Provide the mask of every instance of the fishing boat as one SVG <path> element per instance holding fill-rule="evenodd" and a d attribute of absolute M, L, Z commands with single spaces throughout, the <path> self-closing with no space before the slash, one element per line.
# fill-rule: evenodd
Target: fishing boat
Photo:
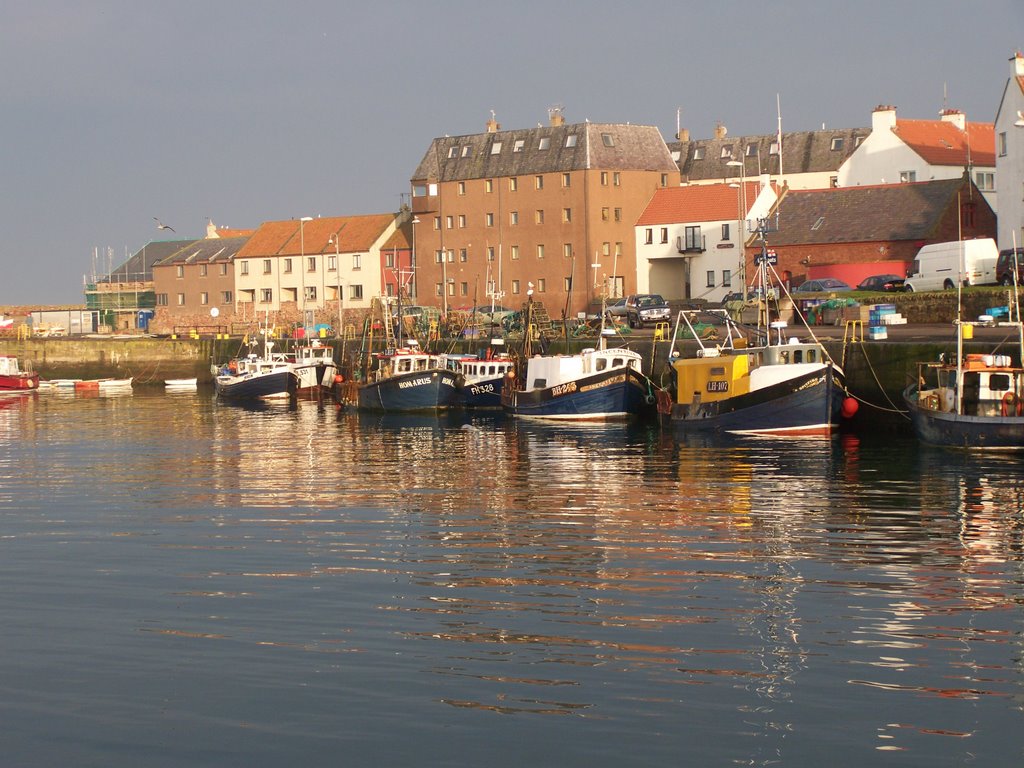
<path fill-rule="evenodd" d="M 293 397 L 297 391 L 298 379 L 294 363 L 283 353 L 274 351 L 269 329 L 260 329 L 263 340 L 262 354 L 255 351 L 258 341 L 254 339 L 250 342 L 250 353 L 233 359 L 226 365 L 215 369 L 214 383 L 217 397 L 228 400 L 250 400 Z"/>
<path fill-rule="evenodd" d="M 856 401 L 846 396 L 844 374 L 807 326 L 808 341 L 789 334 L 788 323 L 781 319 L 778 303 L 784 284 L 774 272 L 774 257 L 763 242 L 768 223 L 759 223 L 763 249 L 755 259 L 757 270 L 757 328 L 745 329 L 724 310 L 703 313 L 724 329 L 725 338 L 720 344 L 694 328 L 699 313 L 683 311 L 677 317 L 670 347 L 674 351 L 682 330 L 699 345 L 694 357 L 680 357 L 671 353 L 668 390 L 658 398 L 662 420 L 680 434 L 701 432 L 794 437 L 830 436 L 838 427 L 841 415 L 856 412 Z"/>
<path fill-rule="evenodd" d="M 318 339 L 314 339 L 310 342 L 296 347 L 290 358 L 294 366 L 298 380 L 297 387 L 298 396 L 316 397 L 324 390 L 330 390 L 333 386 L 338 370 L 333 350 L 330 346 L 322 344 Z"/>
<path fill-rule="evenodd" d="M 198 388 L 198 380 L 196 376 L 191 378 L 169 379 L 165 380 L 165 389 L 170 390 L 193 390 Z"/>
<path fill-rule="evenodd" d="M 1024 327 L 1021 317 L 1017 286 L 1013 286 L 1012 301 L 1005 311 L 1007 320 L 997 322 L 992 315 L 983 315 L 976 321 L 962 321 L 959 316 L 961 280 L 958 280 L 958 316 L 954 323 L 956 330 L 956 351 L 952 360 L 941 357 L 938 362 L 919 363 L 916 380 L 904 390 L 903 395 L 915 433 L 922 442 L 938 446 L 971 449 L 1017 450 L 1024 449 Z M 989 354 L 966 353 L 964 342 L 973 340 L 976 328 L 984 326 L 1006 328 L 1008 337 L 1016 335 L 1017 358 L 1016 362 L 1007 354 L 1001 354 L 998 347 Z M 1018 271 L 1014 264 L 1014 279 Z"/>
<path fill-rule="evenodd" d="M 507 372 L 501 395 L 502 406 L 505 412 L 515 417 L 552 420 L 621 420 L 653 414 L 656 387 L 643 372 L 642 359 L 638 352 L 624 348 L 608 348 L 603 327 L 598 348 L 587 348 L 576 354 L 553 355 L 533 354 L 531 332 L 525 332 L 523 348 L 512 370 Z M 528 295 L 524 327 L 532 328 L 533 304 L 532 295 Z"/>
<path fill-rule="evenodd" d="M 38 373 L 21 369 L 17 356 L 0 356 L 0 392 L 18 392 L 38 389 L 40 381 Z"/>
<path fill-rule="evenodd" d="M 105 392 L 116 391 L 131 391 L 133 379 L 131 376 L 127 378 L 106 378 L 77 380 L 73 383 L 75 392 L 92 392 L 101 391 Z"/>
<path fill-rule="evenodd" d="M 404 340 L 400 325 L 397 337 L 394 333 L 393 318 L 401 317 L 400 306 L 397 315 L 393 315 L 385 299 L 378 297 L 371 302 L 371 310 L 366 322 L 359 368 L 351 379 L 339 382 L 335 396 L 339 404 L 369 411 L 394 412 L 416 412 L 448 410 L 458 404 L 458 374 L 447 366 L 444 356 L 423 351 L 415 339 Z M 372 351 L 377 330 L 384 350 Z"/>
<path fill-rule="evenodd" d="M 459 394 L 459 404 L 466 409 L 498 409 L 502 408 L 501 393 L 507 374 L 514 366 L 514 360 L 505 348 L 504 339 L 494 337 L 482 355 L 453 355 L 447 357 L 448 366 L 460 375 Z"/>

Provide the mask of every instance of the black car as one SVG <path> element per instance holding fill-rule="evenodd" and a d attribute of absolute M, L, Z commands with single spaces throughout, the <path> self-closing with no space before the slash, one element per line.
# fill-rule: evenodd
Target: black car
<path fill-rule="evenodd" d="M 1005 286 L 1012 286 L 1014 283 L 1014 249 L 1011 248 L 1000 251 L 997 261 L 996 268 L 996 279 L 998 284 Z M 1017 275 L 1016 284 L 1019 286 L 1024 286 L 1024 247 L 1018 247 L 1016 250 L 1016 263 Z"/>
<path fill-rule="evenodd" d="M 627 297 L 625 303 L 627 320 L 630 327 L 642 327 L 646 324 L 654 324 L 660 322 L 669 322 L 671 315 L 671 311 L 667 303 L 659 294 L 635 294 Z"/>
<path fill-rule="evenodd" d="M 884 274 L 867 277 L 857 285 L 855 290 L 859 291 L 888 292 L 900 292 L 904 291 L 905 278 L 892 274 Z"/>

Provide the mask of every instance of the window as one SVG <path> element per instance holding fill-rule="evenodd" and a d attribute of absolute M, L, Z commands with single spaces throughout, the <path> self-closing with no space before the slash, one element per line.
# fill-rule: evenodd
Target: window
<path fill-rule="evenodd" d="M 711 288 L 715 288 L 715 274 L 713 270 L 708 270 L 706 273 L 706 287 Z"/>
<path fill-rule="evenodd" d="M 385 287 L 386 289 L 386 295 L 390 297 L 395 295 L 394 284 L 388 282 Z"/>
<path fill-rule="evenodd" d="M 536 255 L 538 259 L 543 259 L 545 255 L 545 248 L 544 244 L 538 244 L 536 250 Z"/>
<path fill-rule="evenodd" d="M 317 272 L 317 261 L 316 257 L 307 257 L 307 272 Z M 354 258 L 358 259 L 359 257 L 357 256 Z"/>
<path fill-rule="evenodd" d="M 605 147 L 614 147 L 615 143 L 612 134 L 608 133 L 601 133 L 602 142 Z"/>
<path fill-rule="evenodd" d="M 617 241 L 615 245 L 615 253 L 616 257 L 621 257 L 623 252 L 622 245 L 622 241 Z"/>
<path fill-rule="evenodd" d="M 566 172 L 562 174 L 562 186 L 567 187 L 571 186 L 571 173 Z"/>
<path fill-rule="evenodd" d="M 602 257 L 610 257 L 610 242 L 602 242 Z"/>
<path fill-rule="evenodd" d="M 363 296 L 363 287 L 360 283 L 356 285 L 352 285 L 349 287 L 350 291 L 350 295 L 349 298 L 355 300 L 362 300 Z"/>
<path fill-rule="evenodd" d="M 668 244 L 668 227 L 660 227 L 660 244 Z"/>
<path fill-rule="evenodd" d="M 830 188 L 839 188 L 838 176 L 832 175 L 834 176 L 830 176 Z"/>
<path fill-rule="evenodd" d="M 844 144 L 844 137 L 834 136 L 831 140 L 830 149 L 833 151 L 842 151 Z"/>
<path fill-rule="evenodd" d="M 315 302 L 317 299 L 317 291 L 315 286 L 306 286 L 304 289 L 304 300 L 308 302 Z"/>
<path fill-rule="evenodd" d="M 750 157 L 757 156 L 759 148 L 757 142 L 749 142 L 746 147 L 746 156 Z"/>
<path fill-rule="evenodd" d="M 385 253 L 385 268 L 395 268 L 395 255 L 393 251 Z"/>
<path fill-rule="evenodd" d="M 249 266 L 248 261 L 240 261 L 240 274 L 246 277 L 249 273 Z"/>
<path fill-rule="evenodd" d="M 724 159 L 728 158 L 732 158 L 733 145 L 727 144 L 728 145 L 723 145 L 721 149 L 720 158 Z"/>
<path fill-rule="evenodd" d="M 600 184 L 603 186 L 607 186 L 609 182 L 609 177 L 607 171 L 602 171 L 600 174 Z"/>
<path fill-rule="evenodd" d="M 1006 132 L 1000 132 L 997 137 L 998 147 L 998 152 L 999 156 L 1007 156 L 1007 136 Z"/>
<path fill-rule="evenodd" d="M 538 150 L 544 151 L 549 149 L 550 145 L 550 137 L 540 137 L 538 145 Z"/>
<path fill-rule="evenodd" d="M 223 291 L 221 295 L 221 304 L 230 304 L 232 301 L 232 291 Z"/>
<path fill-rule="evenodd" d="M 731 270 L 725 268 L 722 272 L 722 287 L 731 287 Z"/>
<path fill-rule="evenodd" d="M 454 249 L 449 249 L 447 252 L 447 259 L 448 263 L 454 263 L 455 259 L 455 254 Z"/>
<path fill-rule="evenodd" d="M 355 270 L 361 270 L 361 254 L 353 254 L 352 269 Z"/>
<path fill-rule="evenodd" d="M 451 215 L 446 215 L 446 228 L 450 230 L 450 229 L 454 228 L 454 217 Z"/>
<path fill-rule="evenodd" d="M 572 288 L 572 277 L 565 277 L 563 284 L 563 290 L 567 293 L 571 292 Z"/>
<path fill-rule="evenodd" d="M 502 147 L 502 142 L 496 141 L 492 143 L 490 154 L 495 155 L 500 154 Z"/>
<path fill-rule="evenodd" d="M 292 258 L 285 258 L 283 261 L 283 272 L 289 275 L 292 271 Z"/>
<path fill-rule="evenodd" d="M 565 223 L 570 223 L 572 219 L 572 213 L 571 208 L 563 208 L 562 213 L 562 221 Z"/>
<path fill-rule="evenodd" d="M 448 158 L 455 158 L 458 156 L 459 148 L 456 144 L 456 146 L 449 147 Z"/>
<path fill-rule="evenodd" d="M 442 283 L 438 282 L 435 285 L 435 295 L 439 297 L 443 295 L 443 289 Z"/>
<path fill-rule="evenodd" d="M 160 293 L 156 295 L 156 302 L 157 306 L 168 306 L 168 295 L 164 293 Z"/>
<path fill-rule="evenodd" d="M 209 294 L 206 292 L 200 292 L 200 305 L 209 305 Z"/>
<path fill-rule="evenodd" d="M 226 276 L 228 273 L 228 263 L 223 263 L 219 265 L 219 272 L 221 276 Z"/>
<path fill-rule="evenodd" d="M 540 190 L 544 188 L 544 177 L 541 175 L 537 175 L 535 178 L 535 189 Z"/>
<path fill-rule="evenodd" d="M 511 260 L 518 260 L 520 257 L 519 245 L 511 245 L 510 249 L 511 253 Z"/>
<path fill-rule="evenodd" d="M 177 296 L 177 302 L 178 306 L 184 306 L 185 304 L 185 294 L 183 293 L 178 293 Z"/>
<path fill-rule="evenodd" d="M 776 155 L 780 154 L 780 146 L 778 141 L 774 141 L 770 143 L 769 152 L 770 155 Z"/>
<path fill-rule="evenodd" d="M 461 157 L 464 158 L 469 157 L 472 148 L 468 145 L 462 147 Z"/>
<path fill-rule="evenodd" d="M 514 192 L 518 190 L 518 177 L 509 177 L 509 191 Z"/>
<path fill-rule="evenodd" d="M 443 251 L 439 249 L 435 251 L 435 263 L 439 264 L 443 262 Z"/>
<path fill-rule="evenodd" d="M 486 251 L 487 255 L 487 261 L 493 262 L 495 259 L 495 250 L 494 246 L 488 246 Z"/>
<path fill-rule="evenodd" d="M 668 174 L 661 174 L 661 187 L 664 187 L 663 188 L 668 186 Z"/>
<path fill-rule="evenodd" d="M 726 223 L 722 223 L 722 229 L 721 240 L 726 241 L 730 240 L 730 224 Z"/>
<path fill-rule="evenodd" d="M 179 279 L 184 277 L 184 266 L 182 265 L 177 265 L 176 268 L 176 275 Z"/>
<path fill-rule="evenodd" d="M 436 216 L 433 220 L 433 229 L 438 232 L 441 228 L 441 216 Z"/>
<path fill-rule="evenodd" d="M 990 191 L 994 190 L 994 173 L 978 171 L 975 176 L 975 183 L 979 190 L 986 191 Z"/>
<path fill-rule="evenodd" d="M 518 211 L 511 211 L 509 215 L 510 225 L 514 226 L 519 224 L 519 218 Z"/>
<path fill-rule="evenodd" d="M 200 264 L 199 267 L 199 273 L 200 277 L 206 277 L 208 274 L 208 264 Z"/>
<path fill-rule="evenodd" d="M 613 172 L 613 185 L 617 187 L 621 185 L 621 174 L 618 172 Z"/>
<path fill-rule="evenodd" d="M 272 261 L 269 259 L 263 259 L 263 274 L 271 274 L 272 270 Z"/>
<path fill-rule="evenodd" d="M 704 159 L 704 147 L 695 147 L 693 153 L 692 159 L 696 161 Z"/>
<path fill-rule="evenodd" d="M 413 197 L 423 197 L 427 196 L 428 190 L 426 184 L 417 184 L 413 186 Z"/>
<path fill-rule="evenodd" d="M 618 207 L 614 208 L 614 221 L 621 222 L 622 218 L 622 209 Z"/>
<path fill-rule="evenodd" d="M 653 244 L 653 228 L 645 228 L 645 244 Z"/>
<path fill-rule="evenodd" d="M 544 224 L 544 212 L 541 208 L 535 211 L 535 224 Z"/>
<path fill-rule="evenodd" d="M 513 149 L 513 153 L 518 153 L 523 151 L 525 140 L 521 139 L 518 139 L 514 141 Z"/>
<path fill-rule="evenodd" d="M 702 242 L 701 230 L 699 226 L 687 226 L 685 229 L 685 250 L 703 251 Z"/>
<path fill-rule="evenodd" d="M 458 218 L 458 224 L 459 228 L 466 228 L 466 214 L 460 214 Z"/>
<path fill-rule="evenodd" d="M 544 293 L 546 290 L 546 278 L 539 278 L 537 282 L 537 291 L 540 293 Z"/>
<path fill-rule="evenodd" d="M 493 193 L 493 179 L 485 179 L 485 193 Z"/>
<path fill-rule="evenodd" d="M 906 170 L 908 171 L 900 171 L 900 183 L 911 183 L 916 182 L 916 171 Z"/>
<path fill-rule="evenodd" d="M 577 137 L 575 134 L 571 134 L 566 137 L 565 146 L 567 148 L 574 148 L 577 144 Z"/>
<path fill-rule="evenodd" d="M 573 249 L 571 243 L 564 243 L 563 246 L 563 256 L 570 259 L 573 255 Z"/>
<path fill-rule="evenodd" d="M 260 303 L 271 303 L 273 299 L 272 293 L 272 289 L 268 288 L 260 288 Z"/>
<path fill-rule="evenodd" d="M 811 229 L 813 231 L 817 231 L 824 223 L 826 217 L 819 217 L 812 226 Z"/>
<path fill-rule="evenodd" d="M 337 267 L 337 255 L 327 255 L 327 267 L 328 271 L 336 271 Z M 392 266 L 394 265 L 389 263 L 387 266 Z M 389 254 L 388 259 L 392 258 Z"/>
<path fill-rule="evenodd" d="M 461 248 L 459 252 L 459 260 L 463 263 L 467 262 L 468 258 L 468 253 L 466 248 Z"/>
<path fill-rule="evenodd" d="M 468 282 L 460 282 L 460 295 L 464 297 L 468 295 Z"/>
<path fill-rule="evenodd" d="M 491 211 L 485 214 L 485 223 L 487 227 L 494 227 L 494 215 Z"/>
<path fill-rule="evenodd" d="M 458 195 L 465 195 L 466 191 L 466 186 L 464 181 L 459 181 L 457 187 Z"/>
<path fill-rule="evenodd" d="M 610 212 L 608 207 L 603 207 L 601 210 L 601 217 L 602 221 L 609 221 Z"/>
<path fill-rule="evenodd" d="M 520 280 L 512 280 L 511 285 L 513 294 L 520 294 Z"/>

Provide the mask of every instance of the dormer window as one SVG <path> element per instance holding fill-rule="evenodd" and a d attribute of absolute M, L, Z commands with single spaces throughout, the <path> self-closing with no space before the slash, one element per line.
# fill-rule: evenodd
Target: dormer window
<path fill-rule="evenodd" d="M 769 154 L 774 155 L 779 155 L 779 145 L 778 141 L 774 141 L 770 143 Z"/>
<path fill-rule="evenodd" d="M 544 151 L 549 149 L 550 145 L 550 137 L 542 137 L 539 139 L 538 150 Z"/>
<path fill-rule="evenodd" d="M 496 155 L 500 153 L 502 148 L 502 142 L 497 141 L 492 144 L 491 151 L 491 155 Z"/>
<path fill-rule="evenodd" d="M 571 134 L 566 137 L 565 148 L 574 148 L 577 144 L 577 135 Z"/>
<path fill-rule="evenodd" d="M 448 153 L 448 158 L 454 158 L 458 157 L 459 147 L 457 146 L 451 146 Z"/>
<path fill-rule="evenodd" d="M 758 146 L 756 142 L 752 142 L 747 144 L 746 149 L 746 156 L 751 157 L 758 155 Z"/>
<path fill-rule="evenodd" d="M 722 146 L 720 157 L 723 159 L 730 158 L 732 157 L 732 150 L 733 148 L 731 144 Z"/>
<path fill-rule="evenodd" d="M 522 152 L 524 148 L 525 140 L 521 139 L 517 139 L 519 140 L 515 140 L 513 148 L 513 153 L 517 153 Z"/>
<path fill-rule="evenodd" d="M 469 157 L 471 149 L 472 148 L 468 145 L 462 147 L 461 157 L 465 158 Z"/>
<path fill-rule="evenodd" d="M 700 147 L 695 147 L 693 153 L 693 160 L 700 160 L 704 159 L 704 148 Z"/>
<path fill-rule="evenodd" d="M 614 147 L 615 145 L 613 136 L 609 133 L 601 133 L 602 142 L 605 147 Z"/>
<path fill-rule="evenodd" d="M 842 151 L 844 144 L 844 138 L 842 137 L 836 136 L 831 138 L 831 145 L 830 147 L 832 151 Z"/>

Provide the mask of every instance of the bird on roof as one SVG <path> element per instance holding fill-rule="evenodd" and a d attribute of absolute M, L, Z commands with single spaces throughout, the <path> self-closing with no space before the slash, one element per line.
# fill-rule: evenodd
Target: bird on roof
<path fill-rule="evenodd" d="M 156 222 L 157 228 L 161 230 L 169 230 L 172 232 L 176 232 L 173 228 L 168 225 L 163 224 L 157 217 L 153 217 Z"/>

